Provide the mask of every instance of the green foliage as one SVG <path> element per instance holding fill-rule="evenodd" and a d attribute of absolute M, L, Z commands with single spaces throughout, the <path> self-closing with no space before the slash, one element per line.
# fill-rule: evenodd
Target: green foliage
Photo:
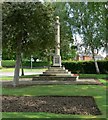
<path fill-rule="evenodd" d="M 19 74 L 21 57 L 21 53 L 25 53 L 27 55 L 31 55 L 33 52 L 38 51 L 45 50 L 48 46 L 52 47 L 54 46 L 53 41 L 54 30 L 53 27 L 53 15 L 52 17 L 53 10 L 50 4 L 44 4 L 40 2 L 4 2 L 2 5 L 2 14 L 3 26 L 2 28 L 3 32 L 2 37 L 3 35 L 3 49 L 4 47 L 13 52 L 15 52 L 16 58 L 16 62 L 13 83 L 14 85 L 18 84 L 19 80 Z"/>
<path fill-rule="evenodd" d="M 49 66 L 51 64 L 48 62 L 32 62 L 33 67 L 40 67 Z M 31 65 L 31 62 L 29 61 L 25 61 L 24 63 L 23 61 L 23 66 L 28 67 L 32 66 Z"/>
<path fill-rule="evenodd" d="M 0 69 L 2 69 L 2 66 L 0 66 Z"/>
<path fill-rule="evenodd" d="M 3 47 L 2 54 L 2 59 L 5 60 L 15 60 L 16 56 L 14 51 L 11 50 L 7 47 Z"/>
<path fill-rule="evenodd" d="M 2 8 L 4 9 L 2 10 L 3 16 L 3 51 L 5 48 L 8 49 L 8 53 L 9 51 L 16 52 L 18 49 L 18 52 L 22 52 L 28 54 L 37 50 L 44 49 L 46 49 L 47 46 L 53 47 L 54 31 L 52 23 L 53 23 L 53 15 L 52 17 L 53 10 L 50 4 L 43 4 L 40 2 L 13 2 L 9 3 L 3 3 Z"/>
<path fill-rule="evenodd" d="M 2 67 L 14 67 L 15 65 L 15 61 L 13 60 L 2 60 Z"/>
<path fill-rule="evenodd" d="M 67 11 L 69 16 L 68 18 L 68 22 L 71 26 L 73 35 L 74 34 L 79 34 L 82 39 L 82 41 L 83 42 L 79 43 L 78 48 L 79 53 L 82 53 L 82 51 L 87 54 L 92 54 L 94 57 L 94 53 L 96 50 L 97 54 L 102 47 L 106 48 L 105 47 L 105 46 L 107 43 L 107 18 L 108 20 L 107 11 L 107 2 L 101 3 L 103 2 L 81 2 L 77 3 L 73 2 L 69 2 L 68 4 L 67 2 Z M 84 50 L 82 50 L 82 47 L 86 49 Z"/>
<path fill-rule="evenodd" d="M 15 65 L 15 61 L 13 60 L 3 60 L 2 62 L 2 66 L 5 67 L 14 67 Z M 45 62 L 41 61 L 43 62 L 34 62 L 32 63 L 33 67 L 40 67 L 49 66 L 51 64 L 49 62 Z M 24 67 L 30 67 L 31 66 L 31 62 L 29 61 L 24 61 L 23 64 Z"/>
<path fill-rule="evenodd" d="M 64 67 L 65 65 L 66 69 L 70 70 L 72 73 L 79 73 L 92 74 L 96 74 L 96 71 L 94 61 L 73 61 L 75 62 L 71 61 L 73 62 L 64 62 L 62 63 Z M 104 74 L 108 73 L 108 66 L 107 68 L 108 64 L 108 61 L 97 61 L 100 69 L 100 73 L 103 73 L 101 74 L 106 73 Z"/>

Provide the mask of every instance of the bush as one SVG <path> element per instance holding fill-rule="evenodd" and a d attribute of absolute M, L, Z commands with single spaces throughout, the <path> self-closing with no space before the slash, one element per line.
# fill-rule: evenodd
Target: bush
<path fill-rule="evenodd" d="M 15 61 L 13 60 L 2 60 L 2 67 L 15 67 Z"/>
<path fill-rule="evenodd" d="M 15 61 L 11 60 L 2 60 L 2 67 L 15 67 Z M 49 62 L 32 62 L 33 67 L 38 67 L 49 66 L 50 65 Z M 24 61 L 23 63 L 23 67 L 30 67 L 31 66 L 31 62 L 29 61 Z"/>
<path fill-rule="evenodd" d="M 32 62 L 32 66 L 35 67 L 40 67 L 49 66 L 50 65 L 49 62 Z M 29 61 L 24 61 L 23 64 L 23 66 L 30 67 L 31 66 L 31 62 Z"/>
<path fill-rule="evenodd" d="M 96 74 L 96 71 L 94 61 L 74 61 L 70 62 L 66 61 L 67 62 L 62 62 L 62 65 L 66 67 L 65 68 L 72 72 L 72 73 L 76 73 L 80 74 L 78 73 L 92 74 Z M 104 74 L 108 73 L 108 60 L 104 60 L 102 61 L 98 61 L 99 69 L 100 69 L 100 73 Z M 15 67 L 15 61 L 11 60 L 3 60 L 2 63 L 2 67 Z M 41 67 L 48 66 L 51 64 L 48 62 L 34 62 L 32 63 L 33 67 Z M 30 61 L 24 61 L 23 64 L 24 67 L 29 67 L 31 66 Z"/>
<path fill-rule="evenodd" d="M 2 69 L 2 66 L 0 66 L 0 69 Z"/>
<path fill-rule="evenodd" d="M 92 74 L 96 74 L 96 70 L 95 66 L 94 61 L 73 61 L 71 62 L 62 62 L 62 65 L 66 67 L 65 68 L 69 70 L 73 73 L 79 73 Z M 97 61 L 99 66 L 100 72 L 101 73 L 103 74 L 104 72 L 105 74 L 108 73 L 108 59 L 107 61 L 103 60 L 104 61 Z"/>

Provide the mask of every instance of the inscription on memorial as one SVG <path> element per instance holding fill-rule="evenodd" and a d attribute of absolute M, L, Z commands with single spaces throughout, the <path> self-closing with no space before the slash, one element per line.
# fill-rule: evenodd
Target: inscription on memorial
<path fill-rule="evenodd" d="M 56 64 L 59 63 L 59 58 L 55 58 L 55 62 Z"/>

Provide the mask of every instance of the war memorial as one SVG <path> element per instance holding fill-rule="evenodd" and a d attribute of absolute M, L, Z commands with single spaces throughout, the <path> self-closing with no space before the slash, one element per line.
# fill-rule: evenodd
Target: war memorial
<path fill-rule="evenodd" d="M 59 16 L 56 16 L 55 29 L 55 53 L 53 57 L 53 65 L 51 67 L 38 77 L 33 77 L 33 81 L 40 80 L 49 80 L 47 81 L 52 80 L 57 80 L 55 81 L 59 80 L 64 81 L 64 80 L 66 81 L 70 80 L 68 81 L 76 81 L 76 78 L 78 78 L 78 76 L 73 76 L 73 74 L 67 70 L 66 70 L 64 66 L 62 66 L 60 52 L 60 27 Z"/>

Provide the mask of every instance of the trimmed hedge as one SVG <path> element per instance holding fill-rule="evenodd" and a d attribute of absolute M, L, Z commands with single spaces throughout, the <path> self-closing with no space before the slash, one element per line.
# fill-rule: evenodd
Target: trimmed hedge
<path fill-rule="evenodd" d="M 11 60 L 2 60 L 1 64 L 2 62 L 2 67 L 15 67 L 15 62 L 17 61 Z"/>
<path fill-rule="evenodd" d="M 49 62 L 32 62 L 32 66 L 35 67 L 40 67 L 49 66 L 50 65 Z M 23 64 L 23 66 L 27 66 L 30 67 L 31 66 L 31 62 L 29 61 L 24 61 Z"/>
<path fill-rule="evenodd" d="M 2 67 L 15 67 L 15 62 L 17 61 L 9 60 L 2 60 Z M 49 62 L 32 62 L 32 66 L 34 67 L 38 67 L 49 66 L 50 65 Z M 30 67 L 31 66 L 31 62 L 29 61 L 24 61 L 23 64 L 24 67 Z"/>
<path fill-rule="evenodd" d="M 66 67 L 65 68 L 72 72 L 73 73 L 79 73 L 92 74 L 96 74 L 96 71 L 94 61 L 74 61 L 70 62 L 62 62 L 62 65 Z M 104 60 L 102 61 L 98 61 L 99 69 L 100 69 L 100 73 L 105 74 L 107 74 L 108 72 L 108 60 Z M 3 60 L 2 63 L 2 67 L 15 67 L 15 61 L 11 60 Z M 48 66 L 51 64 L 48 62 L 34 62 L 32 63 L 33 67 L 41 67 Z M 30 67 L 31 63 L 30 65 L 30 61 L 24 61 L 23 64 L 24 67 Z"/>
<path fill-rule="evenodd" d="M 79 61 L 75 62 L 77 61 L 74 61 L 70 62 L 62 62 L 62 65 L 66 67 L 65 68 L 72 72 L 73 73 L 79 73 L 92 74 L 96 74 L 96 70 L 95 66 L 94 61 Z M 108 59 L 107 61 L 103 60 L 104 61 L 97 61 L 98 65 L 99 65 L 100 73 L 105 74 L 107 74 L 108 72 Z"/>

